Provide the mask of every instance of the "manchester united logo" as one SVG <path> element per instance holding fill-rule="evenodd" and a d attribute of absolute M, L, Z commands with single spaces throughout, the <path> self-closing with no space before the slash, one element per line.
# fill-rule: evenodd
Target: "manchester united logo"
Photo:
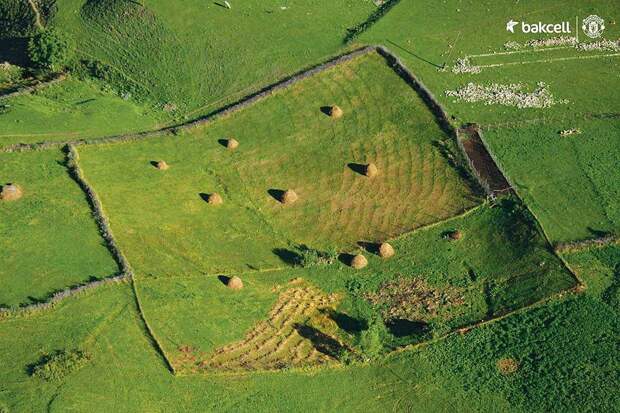
<path fill-rule="evenodd" d="M 604 20 L 600 17 L 596 15 L 591 15 L 584 19 L 582 25 L 582 29 L 585 35 L 591 38 L 596 38 L 600 37 L 604 29 L 605 29 Z"/>

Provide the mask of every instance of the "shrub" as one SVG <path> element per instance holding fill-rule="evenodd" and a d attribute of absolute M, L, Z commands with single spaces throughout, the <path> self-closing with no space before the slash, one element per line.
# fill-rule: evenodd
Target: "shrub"
<path fill-rule="evenodd" d="M 31 367 L 31 376 L 40 378 L 45 380 L 52 381 L 60 380 L 83 366 L 90 360 L 90 356 L 84 352 L 79 350 L 60 350 L 52 353 L 44 355 L 36 364 Z"/>
<path fill-rule="evenodd" d="M 357 342 L 357 346 L 360 352 L 363 361 L 370 361 L 379 357 L 384 349 L 383 338 L 385 337 L 386 329 L 384 322 L 380 315 L 374 314 L 368 322 L 368 328 L 360 333 Z"/>
<path fill-rule="evenodd" d="M 74 50 L 72 41 L 68 36 L 54 30 L 46 30 L 40 32 L 30 39 L 28 46 L 28 56 L 32 64 L 37 68 L 54 71 L 58 71 L 64 68 L 72 57 Z"/>
<path fill-rule="evenodd" d="M 338 257 L 338 253 L 332 250 L 328 251 L 321 251 L 314 249 L 308 247 L 304 245 L 297 246 L 298 254 L 298 261 L 299 265 L 306 268 L 309 267 L 328 265 L 335 263 Z"/>

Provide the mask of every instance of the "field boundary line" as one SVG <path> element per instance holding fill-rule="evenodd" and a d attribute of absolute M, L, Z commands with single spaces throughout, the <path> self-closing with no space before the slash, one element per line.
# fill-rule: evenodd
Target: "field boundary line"
<path fill-rule="evenodd" d="M 67 156 L 67 164 L 71 174 L 78 183 L 86 195 L 93 210 L 93 214 L 110 251 L 114 257 L 123 275 L 127 277 L 131 285 L 135 301 L 136 308 L 139 318 L 143 325 L 145 336 L 162 359 L 167 368 L 174 374 L 174 369 L 165 354 L 162 347 L 153 332 L 144 314 L 138 293 L 134 272 L 125 256 L 119 247 L 113 235 L 109 221 L 104 213 L 103 206 L 100 200 L 93 189 L 88 183 L 79 164 L 79 154 L 76 148 L 72 145 L 67 145 L 65 149 Z"/>
<path fill-rule="evenodd" d="M 483 135 L 481 126 L 478 129 L 478 135 L 482 144 L 486 149 L 499 171 L 504 177 L 512 189 L 512 191 L 533 218 L 537 227 L 543 236 L 550 252 L 558 258 L 564 267 L 573 278 L 576 283 L 576 288 L 586 288 L 585 284 L 562 256 L 556 252 L 548 234 L 541 223 L 539 218 L 531 209 L 520 194 L 517 188 L 508 176 L 496 157 L 490 149 Z"/>
<path fill-rule="evenodd" d="M 15 90 L 11 92 L 0 95 L 0 101 L 9 99 L 24 95 L 29 94 L 65 80 L 68 76 L 64 73 L 59 73 L 54 75 L 51 79 L 28 86 L 19 87 Z"/>
<path fill-rule="evenodd" d="M 453 330 L 441 336 L 422 342 L 408 345 L 392 351 L 388 356 L 389 357 L 402 352 L 414 351 L 426 346 L 440 342 L 458 334 L 463 335 L 468 333 L 474 329 L 483 327 L 500 321 L 511 316 L 540 307 L 553 300 L 558 299 L 563 299 L 565 296 L 582 294 L 585 290 L 585 284 L 579 284 L 570 288 L 562 290 L 529 304 L 496 316 L 478 321 L 471 324 Z"/>
<path fill-rule="evenodd" d="M 604 54 L 584 56 L 559 57 L 557 58 L 543 59 L 528 61 L 510 62 L 485 65 L 477 65 L 477 67 L 484 68 L 493 68 L 506 66 L 521 65 L 539 63 L 550 63 L 562 61 L 579 60 L 583 60 L 588 59 L 610 57 L 616 57 L 620 56 L 620 53 L 613 53 L 611 54 Z"/>
<path fill-rule="evenodd" d="M 107 248 L 118 267 L 118 272 L 111 276 L 85 283 L 81 283 L 53 293 L 47 300 L 19 307 L 0 308 L 0 320 L 12 315 L 28 314 L 41 310 L 49 309 L 64 299 L 107 284 L 123 282 L 131 278 L 133 272 L 126 258 L 118 246 L 110 228 L 109 222 L 104 213 L 102 205 L 95 192 L 85 179 L 82 171 L 78 163 L 79 155 L 75 147 L 68 145 L 63 149 L 65 156 L 65 165 L 70 176 L 78 185 L 86 197 L 93 218 L 104 241 Z"/>
<path fill-rule="evenodd" d="M 560 47 L 541 48 L 527 49 L 515 50 L 511 51 L 495 52 L 480 54 L 467 55 L 466 58 L 470 58 L 487 57 L 508 55 L 537 52 L 544 52 L 548 51 L 557 50 L 574 49 L 574 47 L 568 46 L 562 46 Z"/>
<path fill-rule="evenodd" d="M 384 45 L 375 46 L 378 53 L 385 58 L 388 64 L 395 72 L 399 76 L 414 90 L 423 101 L 433 115 L 436 122 L 440 128 L 458 148 L 458 134 L 456 129 L 449 120 L 447 112 L 434 95 L 420 80 L 412 71 L 408 69 L 400 59 L 388 49 Z M 468 167 L 467 158 L 462 152 L 458 150 L 454 153 L 458 159 L 449 159 L 448 163 L 452 162 L 457 172 L 461 172 L 465 175 L 464 180 L 469 183 L 474 194 L 484 191 L 484 187 L 482 187 L 476 177 Z"/>
<path fill-rule="evenodd" d="M 7 146 L 0 149 L 0 153 L 39 150 L 70 145 L 77 146 L 82 145 L 101 144 L 134 141 L 163 136 L 174 136 L 183 131 L 192 129 L 209 124 L 216 120 L 237 112 L 248 107 L 261 100 L 300 81 L 328 70 L 341 64 L 376 50 L 376 46 L 365 46 L 334 57 L 300 72 L 285 77 L 235 101 L 198 118 L 158 129 L 126 134 L 95 138 L 87 138 L 60 142 L 46 141 L 37 143 L 25 144 L 21 143 Z"/>
<path fill-rule="evenodd" d="M 362 22 L 350 29 L 348 29 L 348 33 L 343 40 L 343 44 L 347 44 L 351 42 L 361 35 L 373 26 L 393 8 L 399 4 L 401 0 L 387 0 L 382 4 L 373 12 Z"/>
<path fill-rule="evenodd" d="M 145 337 L 150 343 L 171 374 L 176 375 L 175 369 L 156 336 L 147 319 L 144 312 L 139 295 L 135 278 L 132 273 L 130 280 L 135 301 L 136 309 L 143 328 Z"/>

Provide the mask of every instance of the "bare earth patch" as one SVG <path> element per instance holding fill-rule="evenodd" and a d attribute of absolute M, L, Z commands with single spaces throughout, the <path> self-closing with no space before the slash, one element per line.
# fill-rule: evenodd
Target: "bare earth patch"
<path fill-rule="evenodd" d="M 447 289 L 439 289 L 431 287 L 422 279 L 402 277 L 382 284 L 378 291 L 366 294 L 366 297 L 372 304 L 384 307 L 383 315 L 386 320 L 395 319 L 401 319 L 421 321 L 426 321 L 438 315 L 439 310 L 446 307 L 457 306 L 463 304 L 464 300 L 459 290 L 453 288 Z"/>

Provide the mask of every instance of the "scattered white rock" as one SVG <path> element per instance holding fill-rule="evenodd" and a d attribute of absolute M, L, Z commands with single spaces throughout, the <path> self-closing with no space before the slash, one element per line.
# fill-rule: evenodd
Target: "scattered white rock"
<path fill-rule="evenodd" d="M 497 104 L 507 106 L 514 106 L 518 108 L 546 108 L 558 104 L 564 104 L 569 102 L 565 100 L 556 100 L 549 90 L 547 85 L 543 82 L 539 82 L 534 90 L 530 92 L 524 91 L 524 85 L 520 83 L 512 84 L 499 84 L 495 83 L 488 85 L 481 85 L 470 82 L 466 85 L 456 90 L 449 90 L 445 92 L 446 96 L 453 97 L 458 101 L 472 102 L 482 102 L 486 105 L 492 105 Z"/>
<path fill-rule="evenodd" d="M 481 68 L 478 66 L 472 65 L 469 59 L 467 57 L 462 59 L 458 59 L 456 63 L 452 68 L 452 72 L 456 74 L 468 73 L 472 74 L 476 74 L 481 72 Z"/>

